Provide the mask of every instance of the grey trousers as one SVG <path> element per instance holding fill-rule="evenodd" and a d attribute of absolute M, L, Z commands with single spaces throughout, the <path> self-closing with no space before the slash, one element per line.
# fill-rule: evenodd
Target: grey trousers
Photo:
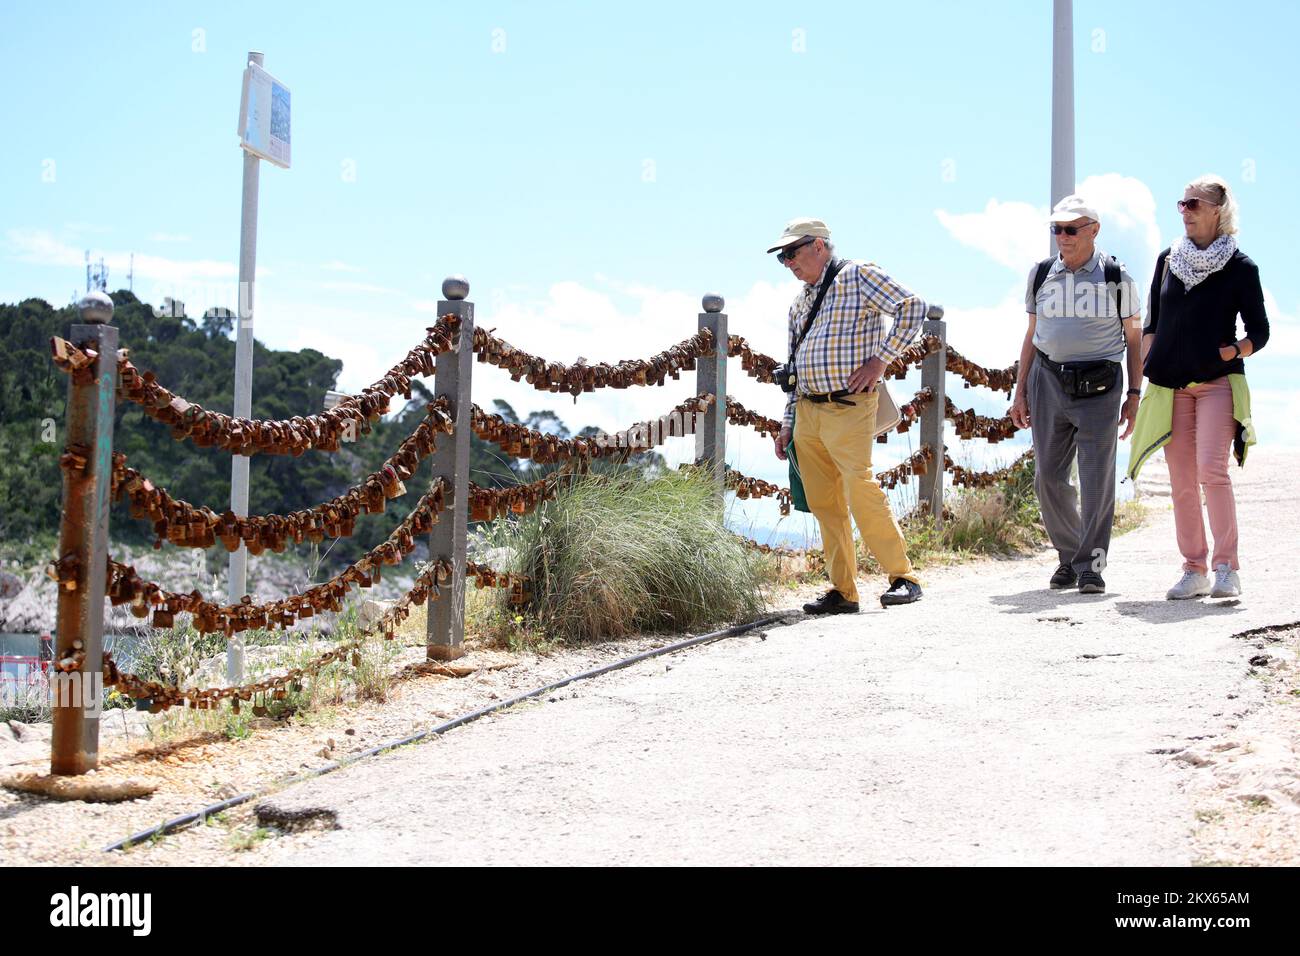
<path fill-rule="evenodd" d="M 1036 358 L 1027 381 L 1032 436 L 1035 455 L 1035 487 L 1044 524 L 1061 563 L 1071 565 L 1078 574 L 1089 570 L 1101 572 L 1107 563 L 1115 506 L 1115 476 L 1119 415 L 1124 396 L 1120 387 L 1110 394 L 1077 399 L 1068 396 L 1056 375 Z M 1069 480 L 1071 467 L 1077 453 L 1080 491 L 1078 496 Z"/>

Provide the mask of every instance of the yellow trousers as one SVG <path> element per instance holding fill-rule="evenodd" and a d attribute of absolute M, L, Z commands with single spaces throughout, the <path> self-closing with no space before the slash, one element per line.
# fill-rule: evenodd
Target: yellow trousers
<path fill-rule="evenodd" d="M 850 510 L 863 540 L 891 583 L 899 577 L 921 584 L 907 556 L 905 543 L 886 496 L 872 472 L 871 456 L 878 396 L 873 392 L 853 394 L 843 399 L 853 404 L 815 403 L 803 398 L 797 402 L 794 436 L 795 451 L 808 505 L 819 523 L 825 559 L 831 584 L 846 600 L 857 601 L 856 554 L 850 521 Z"/>

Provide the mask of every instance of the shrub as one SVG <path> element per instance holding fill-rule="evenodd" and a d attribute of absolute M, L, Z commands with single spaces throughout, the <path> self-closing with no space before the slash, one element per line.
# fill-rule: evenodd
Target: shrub
<path fill-rule="evenodd" d="M 555 499 L 521 518 L 498 522 L 486 530 L 484 542 L 510 569 L 530 577 L 531 596 L 527 605 L 515 612 L 555 641 L 582 642 L 658 630 L 684 631 L 749 618 L 762 611 L 764 563 L 724 526 L 722 504 L 710 479 L 687 470 L 647 478 L 640 471 L 624 470 L 612 474 L 566 477 Z M 505 594 L 496 599 L 504 606 Z"/>

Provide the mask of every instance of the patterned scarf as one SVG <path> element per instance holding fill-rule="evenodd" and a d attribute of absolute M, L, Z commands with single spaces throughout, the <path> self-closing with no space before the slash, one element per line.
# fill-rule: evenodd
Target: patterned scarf
<path fill-rule="evenodd" d="M 1217 238 L 1205 249 L 1200 249 L 1185 235 L 1174 245 L 1168 258 L 1170 271 L 1182 281 L 1185 287 L 1189 290 L 1223 267 L 1236 251 L 1237 245 L 1235 236 L 1228 234 Z"/>

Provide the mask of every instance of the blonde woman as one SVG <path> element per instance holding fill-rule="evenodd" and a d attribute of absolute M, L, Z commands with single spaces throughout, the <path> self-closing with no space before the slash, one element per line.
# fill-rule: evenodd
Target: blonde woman
<path fill-rule="evenodd" d="M 1261 349 L 1270 337 L 1257 265 L 1237 248 L 1237 203 L 1224 179 L 1207 174 L 1187 184 L 1183 197 L 1177 204 L 1186 233 L 1158 257 L 1152 284 L 1148 321 L 1143 336 L 1144 372 L 1148 382 L 1135 429 L 1129 473 L 1134 479 L 1145 459 L 1166 443 L 1178 546 L 1184 560 L 1182 577 L 1167 593 L 1168 600 L 1240 596 L 1237 520 L 1228 463 L 1230 450 L 1242 466 L 1248 446 L 1254 443 L 1243 360 Z M 1203 492 L 1213 544 L 1212 554 L 1207 542 L 1201 501 Z M 1238 339 L 1238 316 L 1246 334 Z"/>

